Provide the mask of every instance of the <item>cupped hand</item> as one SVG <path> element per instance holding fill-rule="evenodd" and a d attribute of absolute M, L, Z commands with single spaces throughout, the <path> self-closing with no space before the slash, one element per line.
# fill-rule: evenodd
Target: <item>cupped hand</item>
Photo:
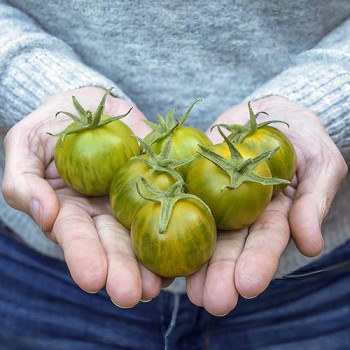
<path fill-rule="evenodd" d="M 14 126 L 7 134 L 4 142 L 6 159 L 2 190 L 5 198 L 11 206 L 32 216 L 36 222 L 51 240 L 57 243 L 62 247 L 67 264 L 74 280 L 85 291 L 96 292 L 105 286 L 108 293 L 114 303 L 122 307 L 130 307 L 142 300 L 151 299 L 158 294 L 162 286 L 162 280 L 138 263 L 132 251 L 128 231 L 113 218 L 108 196 L 94 198 L 81 195 L 67 187 L 60 178 L 54 163 L 54 150 L 57 138 L 47 134 L 61 132 L 71 121 L 68 117 L 61 115 L 55 117 L 55 113 L 62 110 L 75 113 L 72 102 L 73 94 L 85 109 L 95 111 L 105 91 L 98 88 L 83 88 L 72 91 L 63 92 L 49 98 L 43 105 Z M 131 113 L 122 120 L 141 138 L 150 131 L 143 121 L 144 115 L 130 103 L 109 95 L 107 99 L 104 113 L 111 116 L 124 114 L 133 106 Z"/>
<path fill-rule="evenodd" d="M 288 100 L 278 97 L 271 97 L 252 102 L 252 107 L 255 112 L 264 111 L 270 115 L 260 114 L 257 122 L 276 119 L 289 123 L 289 128 L 284 124 L 273 124 L 285 132 L 294 145 L 298 159 L 296 175 L 289 187 L 273 199 L 262 216 L 247 229 L 227 232 L 219 232 L 217 246 L 211 261 L 198 272 L 187 278 L 187 293 L 193 303 L 204 307 L 214 315 L 225 315 L 236 306 L 239 295 L 249 299 L 255 297 L 264 291 L 272 280 L 277 269 L 279 260 L 290 239 L 294 240 L 301 253 L 308 256 L 317 256 L 322 250 L 323 244 L 321 225 L 329 210 L 335 195 L 347 173 L 347 166 L 339 150 L 327 133 L 320 120 L 315 114 Z M 247 104 L 240 104 L 230 109 L 219 117 L 214 124 L 229 123 L 245 123 L 249 118 Z M 207 135 L 215 142 L 222 142 L 222 138 L 215 129 Z"/>

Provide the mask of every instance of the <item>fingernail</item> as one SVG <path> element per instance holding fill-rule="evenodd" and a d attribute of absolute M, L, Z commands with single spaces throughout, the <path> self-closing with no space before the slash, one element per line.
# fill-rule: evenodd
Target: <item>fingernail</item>
<path fill-rule="evenodd" d="M 101 290 L 91 291 L 90 291 L 80 287 L 84 292 L 91 294 L 95 294 L 99 292 Z"/>
<path fill-rule="evenodd" d="M 227 313 L 218 315 L 214 315 L 217 317 L 223 317 L 227 315 L 228 315 L 228 311 Z"/>
<path fill-rule="evenodd" d="M 153 299 L 141 299 L 140 301 L 144 303 L 147 303 L 151 301 Z"/>
<path fill-rule="evenodd" d="M 42 229 L 42 207 L 39 201 L 35 199 L 32 199 L 30 203 L 30 211 L 31 215 L 40 228 Z"/>
<path fill-rule="evenodd" d="M 116 301 L 115 303 L 113 299 L 111 299 L 112 303 L 119 308 L 124 309 L 128 309 L 132 308 L 132 306 L 128 307 L 130 306 L 121 306 L 116 303 Z"/>
<path fill-rule="evenodd" d="M 249 299 L 253 299 L 259 296 L 259 294 L 258 294 L 254 296 L 245 296 L 241 295 L 243 298 L 249 300 Z"/>

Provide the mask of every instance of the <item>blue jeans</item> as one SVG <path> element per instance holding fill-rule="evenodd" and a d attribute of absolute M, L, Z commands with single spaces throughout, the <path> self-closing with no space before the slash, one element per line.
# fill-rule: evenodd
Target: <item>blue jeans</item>
<path fill-rule="evenodd" d="M 88 294 L 78 288 L 72 280 L 64 262 L 43 256 L 3 233 L 0 236 L 0 350 L 52 350 L 163 349 L 214 349 L 315 350 L 350 350 L 350 275 L 349 271 L 350 241 L 330 255 L 319 260 L 285 279 L 274 280 L 263 294 L 252 300 L 240 299 L 237 307 L 227 316 L 220 318 L 209 315 L 204 309 L 194 306 L 185 295 L 175 295 L 164 291 L 155 299 L 148 303 L 142 303 L 131 309 L 121 309 L 113 305 L 104 289 L 96 294 Z M 325 266 L 332 266 L 328 271 L 318 272 Z"/>

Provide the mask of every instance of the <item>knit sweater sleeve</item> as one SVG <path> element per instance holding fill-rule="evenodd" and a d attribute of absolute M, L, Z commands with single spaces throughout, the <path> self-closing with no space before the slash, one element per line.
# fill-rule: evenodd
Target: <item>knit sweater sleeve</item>
<path fill-rule="evenodd" d="M 50 35 L 40 28 L 33 19 L 17 9 L 12 7 L 0 0 L 0 26 L 1 30 L 0 41 L 0 125 L 1 129 L 7 129 L 42 104 L 47 97 L 60 91 L 74 89 L 86 86 L 95 86 L 105 88 L 113 86 L 113 95 L 127 99 L 121 90 L 117 88 L 111 80 L 84 64 L 68 44 L 57 38 Z"/>
<path fill-rule="evenodd" d="M 322 121 L 328 132 L 348 162 L 350 158 L 350 18 L 326 36 L 312 49 L 298 55 L 293 65 L 268 82 L 247 98 L 247 100 L 252 100 L 274 95 L 283 97 L 295 102 L 311 110 L 317 114 Z"/>

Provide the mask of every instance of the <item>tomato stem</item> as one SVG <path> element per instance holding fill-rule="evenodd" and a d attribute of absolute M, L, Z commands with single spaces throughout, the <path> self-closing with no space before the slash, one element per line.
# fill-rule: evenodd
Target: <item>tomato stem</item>
<path fill-rule="evenodd" d="M 257 117 L 261 114 L 269 115 L 267 112 L 261 111 L 255 114 L 251 106 L 251 102 L 249 100 L 248 104 L 249 114 L 249 121 L 243 125 L 241 124 L 217 124 L 212 127 L 211 130 L 216 127 L 222 127 L 229 131 L 230 135 L 228 136 L 230 140 L 237 143 L 241 143 L 245 138 L 255 133 L 257 129 L 261 128 L 270 124 L 277 123 L 281 123 L 286 124 L 289 128 L 289 124 L 283 121 L 279 120 L 271 120 L 260 123 L 257 123 Z"/>
<path fill-rule="evenodd" d="M 196 99 L 192 104 L 187 110 L 183 116 L 179 119 L 175 118 L 175 114 L 176 110 L 174 109 L 169 112 L 164 119 L 161 115 L 156 116 L 157 123 L 145 120 L 145 123 L 153 129 L 151 133 L 146 136 L 145 141 L 150 145 L 156 142 L 165 138 L 174 133 L 174 131 L 183 125 L 188 117 L 192 109 L 197 102 L 202 101 L 201 99 Z"/>
<path fill-rule="evenodd" d="M 265 185 L 290 184 L 290 182 L 286 180 L 277 178 L 259 176 L 253 172 L 257 166 L 271 157 L 279 148 L 279 146 L 271 150 L 262 153 L 256 157 L 252 158 L 244 159 L 237 149 L 234 144 L 223 132 L 219 126 L 217 126 L 219 132 L 223 138 L 229 149 L 230 154 L 230 158 L 228 159 L 203 146 L 199 145 L 201 149 L 198 153 L 218 167 L 229 176 L 229 184 L 224 186 L 221 190 L 226 188 L 231 190 L 238 187 L 245 182 L 253 182 Z"/>
<path fill-rule="evenodd" d="M 153 186 L 141 175 L 141 182 L 145 187 L 152 195 L 148 195 L 143 192 L 139 186 L 139 184 L 136 184 L 137 191 L 142 198 L 155 202 L 159 202 L 161 207 L 160 210 L 159 226 L 158 230 L 159 234 L 165 234 L 175 205 L 179 200 L 186 199 L 190 199 L 201 202 L 205 206 L 210 213 L 210 209 L 201 199 L 194 195 L 183 192 L 183 181 L 177 181 L 172 185 L 165 191 L 160 190 Z"/>
<path fill-rule="evenodd" d="M 190 157 L 185 159 L 181 161 L 174 159 L 169 158 L 171 148 L 172 140 L 172 134 L 166 141 L 160 153 L 156 154 L 147 143 L 142 139 L 136 136 L 135 136 L 145 151 L 147 158 L 144 157 L 144 155 L 132 157 L 146 164 L 150 167 L 150 175 L 154 172 L 163 172 L 168 174 L 172 176 L 175 180 L 182 181 L 185 186 L 184 181 L 179 172 L 178 173 L 175 169 L 180 167 L 192 161 L 196 156 Z"/>
<path fill-rule="evenodd" d="M 112 117 L 106 116 L 103 117 L 103 114 L 107 97 L 110 93 L 113 88 L 107 89 L 94 113 L 89 110 L 85 110 L 80 104 L 74 95 L 72 98 L 73 104 L 78 114 L 78 116 L 68 112 L 62 111 L 57 112 L 56 115 L 62 114 L 66 115 L 72 119 L 75 125 L 69 127 L 69 129 L 66 129 L 61 132 L 55 134 L 47 133 L 52 136 L 62 136 L 62 141 L 64 140 L 65 136 L 80 133 L 86 130 L 91 130 L 108 124 L 112 122 L 123 118 L 129 114 L 132 109 L 131 107 L 127 113 L 121 115 Z"/>

